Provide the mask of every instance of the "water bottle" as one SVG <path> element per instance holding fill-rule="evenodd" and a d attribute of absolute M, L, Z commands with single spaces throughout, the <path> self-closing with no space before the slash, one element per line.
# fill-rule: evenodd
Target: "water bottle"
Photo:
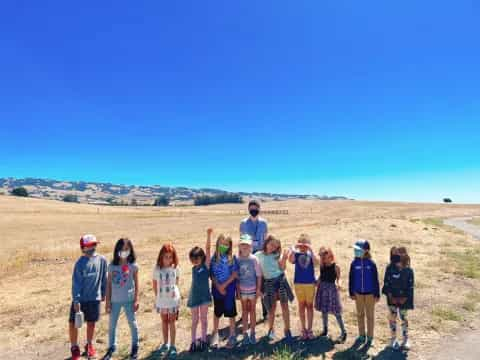
<path fill-rule="evenodd" d="M 75 313 L 75 327 L 77 328 L 81 328 L 83 326 L 84 320 L 84 313 L 81 311 Z"/>

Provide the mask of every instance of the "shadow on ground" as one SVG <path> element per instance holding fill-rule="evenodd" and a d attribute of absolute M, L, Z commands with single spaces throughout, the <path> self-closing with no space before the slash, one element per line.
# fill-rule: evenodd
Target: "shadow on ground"
<path fill-rule="evenodd" d="M 248 358 L 255 359 L 259 359 L 277 354 L 280 357 L 286 359 L 300 359 L 307 358 L 311 356 L 320 356 L 330 351 L 334 348 L 334 343 L 330 340 L 326 338 L 319 338 L 305 342 L 300 341 L 296 339 L 290 344 L 280 341 L 274 343 L 270 343 L 264 338 L 259 341 L 256 345 L 242 346 L 239 345 L 232 349 L 220 348 L 220 349 L 207 352 L 191 354 L 185 351 L 178 354 L 177 360 L 188 359 L 244 359 Z M 158 360 L 164 358 L 163 355 L 153 352 L 143 359 L 148 360 Z"/>

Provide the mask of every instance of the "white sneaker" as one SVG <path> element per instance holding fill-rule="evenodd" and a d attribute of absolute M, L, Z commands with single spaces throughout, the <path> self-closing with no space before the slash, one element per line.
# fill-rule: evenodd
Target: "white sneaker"
<path fill-rule="evenodd" d="M 389 347 L 391 347 L 393 349 L 397 349 L 399 348 L 399 344 L 396 338 L 392 338 L 390 342 Z"/>
<path fill-rule="evenodd" d="M 405 350 L 410 350 L 410 348 L 411 346 L 408 338 L 404 338 L 404 340 L 402 342 L 401 347 Z"/>

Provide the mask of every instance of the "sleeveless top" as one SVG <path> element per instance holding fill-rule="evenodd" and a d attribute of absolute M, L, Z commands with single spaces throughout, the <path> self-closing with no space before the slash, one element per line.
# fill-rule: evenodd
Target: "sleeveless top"
<path fill-rule="evenodd" d="M 295 256 L 295 263 L 294 284 L 315 284 L 315 278 L 313 258 L 313 254 L 309 251 L 304 253 L 302 252 L 296 252 L 294 256 Z"/>
<path fill-rule="evenodd" d="M 187 303 L 187 307 L 191 308 L 211 303 L 211 296 L 209 284 L 209 270 L 205 264 L 200 265 L 192 267 L 192 281 L 188 299 Z"/>
<path fill-rule="evenodd" d="M 322 282 L 326 282 L 333 283 L 336 281 L 337 277 L 336 268 L 336 264 L 334 263 L 329 266 L 325 266 L 321 267 L 320 276 L 321 283 Z"/>

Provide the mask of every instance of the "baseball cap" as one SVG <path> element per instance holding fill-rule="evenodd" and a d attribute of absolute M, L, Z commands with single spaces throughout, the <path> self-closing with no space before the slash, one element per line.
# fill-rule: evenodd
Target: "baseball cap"
<path fill-rule="evenodd" d="M 367 251 L 370 250 L 370 245 L 368 241 L 363 239 L 359 239 L 355 242 L 354 249 Z"/>
<path fill-rule="evenodd" d="M 246 234 L 242 234 L 240 237 L 239 245 L 240 244 L 244 244 L 252 246 L 252 240 L 250 235 Z"/>
<path fill-rule="evenodd" d="M 80 247 L 82 248 L 86 247 L 87 248 L 92 247 L 98 244 L 98 242 L 95 236 L 91 234 L 86 234 L 82 236 L 80 240 Z"/>

